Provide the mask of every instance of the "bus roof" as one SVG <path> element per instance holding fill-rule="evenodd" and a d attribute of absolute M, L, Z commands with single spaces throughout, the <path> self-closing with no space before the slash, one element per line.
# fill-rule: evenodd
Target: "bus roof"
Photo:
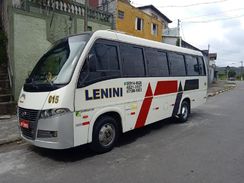
<path fill-rule="evenodd" d="M 189 54 L 194 55 L 202 56 L 202 53 L 199 51 L 192 50 L 187 48 L 184 48 L 168 44 L 150 40 L 145 39 L 133 36 L 123 33 L 111 30 L 97 30 L 99 31 L 95 31 L 92 35 L 96 40 L 96 38 L 100 38 L 118 41 L 126 43 L 136 44 L 137 45 L 155 48 L 171 51 Z"/>

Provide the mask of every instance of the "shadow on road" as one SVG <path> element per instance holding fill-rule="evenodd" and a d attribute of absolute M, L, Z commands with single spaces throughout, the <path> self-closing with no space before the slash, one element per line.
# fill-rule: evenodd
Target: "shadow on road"
<path fill-rule="evenodd" d="M 29 146 L 29 149 L 39 155 L 53 160 L 55 161 L 66 162 L 73 162 L 77 161 L 91 157 L 98 155 L 98 154 L 93 152 L 89 149 L 89 145 L 83 145 L 78 147 L 62 150 L 55 150 L 42 148 L 33 146 Z M 173 118 L 169 118 L 147 126 L 139 129 L 133 130 L 131 131 L 121 135 L 117 144 L 116 147 L 120 147 L 134 142 L 139 138 L 140 138 L 154 131 L 164 129 L 168 127 L 172 124 L 176 124 L 177 120 Z"/>
<path fill-rule="evenodd" d="M 174 124 L 178 123 L 176 119 L 174 118 L 167 118 L 169 119 L 162 120 L 158 122 L 151 124 L 142 128 L 141 128 L 127 132 L 127 133 L 122 134 L 117 145 L 118 147 L 122 146 L 135 142 L 137 139 L 147 135 L 152 132 L 157 131 L 155 130 L 160 130 L 165 129 L 171 125 Z"/>

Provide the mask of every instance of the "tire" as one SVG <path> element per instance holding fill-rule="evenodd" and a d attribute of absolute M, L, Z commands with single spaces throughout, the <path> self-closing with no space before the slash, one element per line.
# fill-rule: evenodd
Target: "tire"
<path fill-rule="evenodd" d="M 190 113 L 190 106 L 188 102 L 187 101 L 183 101 L 181 105 L 180 114 L 178 116 L 179 122 L 183 123 L 187 121 L 189 117 Z"/>
<path fill-rule="evenodd" d="M 104 116 L 100 118 L 99 118 L 94 127 L 93 126 L 93 130 L 92 143 L 90 144 L 90 148 L 94 151 L 98 153 L 104 153 L 109 151 L 112 150 L 116 143 L 118 138 L 118 134 L 119 130 L 118 129 L 118 125 L 116 121 L 113 117 L 109 116 Z"/>

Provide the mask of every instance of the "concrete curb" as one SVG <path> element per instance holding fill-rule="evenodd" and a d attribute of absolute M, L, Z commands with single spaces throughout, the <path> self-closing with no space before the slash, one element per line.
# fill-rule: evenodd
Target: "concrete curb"
<path fill-rule="evenodd" d="M 21 138 L 19 137 L 13 137 L 15 138 L 7 139 L 0 140 L 0 146 L 8 144 L 13 143 L 20 141 L 21 141 Z"/>
<path fill-rule="evenodd" d="M 208 93 L 208 97 L 212 97 L 221 93 L 234 89 L 236 86 L 233 86 L 229 87 L 225 89 L 219 90 L 215 92 L 211 93 Z"/>

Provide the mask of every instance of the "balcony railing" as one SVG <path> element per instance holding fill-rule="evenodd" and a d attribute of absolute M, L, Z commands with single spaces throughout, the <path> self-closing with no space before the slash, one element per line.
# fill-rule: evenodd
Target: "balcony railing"
<path fill-rule="evenodd" d="M 30 11 L 30 7 L 38 7 L 42 10 L 49 12 L 52 10 L 55 11 L 59 12 L 63 12 L 78 16 L 80 16 L 84 17 L 85 15 L 85 5 L 69 0 L 13 0 L 13 7 L 27 11 Z M 87 14 L 88 18 L 96 19 L 102 21 L 106 22 L 111 23 L 112 19 L 112 14 L 88 7 L 87 10 Z"/>

